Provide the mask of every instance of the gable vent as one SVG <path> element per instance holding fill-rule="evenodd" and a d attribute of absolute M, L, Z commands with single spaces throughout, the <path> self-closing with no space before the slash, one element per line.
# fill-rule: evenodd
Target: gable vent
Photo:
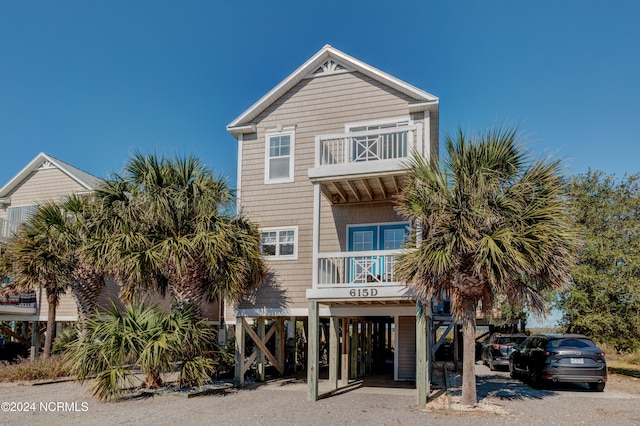
<path fill-rule="evenodd" d="M 328 59 L 310 73 L 308 74 L 306 78 L 311 78 L 315 77 L 352 71 L 351 68 L 333 59 Z"/>

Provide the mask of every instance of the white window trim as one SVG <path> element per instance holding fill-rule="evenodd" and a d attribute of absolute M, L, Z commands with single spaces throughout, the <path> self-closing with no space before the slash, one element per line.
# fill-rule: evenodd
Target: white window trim
<path fill-rule="evenodd" d="M 273 256 L 262 255 L 264 259 L 271 261 L 286 260 L 298 260 L 298 226 L 291 226 L 287 227 L 276 227 L 260 228 L 260 236 L 264 232 L 277 232 L 276 241 L 276 252 L 278 252 L 279 242 L 279 231 L 289 231 L 294 230 L 294 235 L 293 248 L 294 250 L 292 255 L 281 255 L 277 254 Z"/>
<path fill-rule="evenodd" d="M 406 122 L 410 126 L 414 124 L 413 120 L 408 115 L 403 117 L 397 117 L 387 118 L 375 120 L 356 122 L 348 123 L 345 124 L 345 132 L 349 133 L 351 128 L 357 127 L 372 126 L 386 125 L 391 124 L 402 122 Z"/>
<path fill-rule="evenodd" d="M 273 131 L 265 133 L 265 170 L 264 183 L 267 184 L 289 183 L 294 182 L 294 169 L 295 135 L 295 130 L 285 130 L 279 131 Z M 284 136 L 286 135 L 290 135 L 289 177 L 285 178 L 273 179 L 269 179 L 270 167 L 270 138 L 276 136 Z"/>

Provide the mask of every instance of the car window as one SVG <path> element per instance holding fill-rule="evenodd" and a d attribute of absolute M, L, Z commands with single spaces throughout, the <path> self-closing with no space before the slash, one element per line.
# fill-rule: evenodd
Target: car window
<path fill-rule="evenodd" d="M 526 337 L 524 336 L 501 336 L 496 338 L 495 343 L 504 345 L 511 344 L 518 344 L 522 342 Z"/>
<path fill-rule="evenodd" d="M 574 338 L 569 338 L 565 339 L 555 339 L 550 341 L 548 346 L 551 348 L 565 347 L 578 348 L 592 347 L 596 345 L 592 341 L 588 339 Z"/>
<path fill-rule="evenodd" d="M 540 349 L 545 347 L 546 339 L 542 337 L 534 337 L 532 340 L 530 345 L 531 349 Z"/>

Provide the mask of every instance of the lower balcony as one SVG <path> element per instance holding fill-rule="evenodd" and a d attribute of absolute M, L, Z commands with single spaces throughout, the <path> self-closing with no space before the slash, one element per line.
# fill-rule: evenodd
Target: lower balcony
<path fill-rule="evenodd" d="M 324 253 L 318 254 L 317 265 L 317 278 L 312 289 L 307 290 L 307 298 L 311 299 L 358 300 L 403 299 L 412 298 L 413 292 L 402 282 L 396 277 L 395 269 L 397 257 L 401 250 L 379 250 L 377 251 L 349 252 Z"/>

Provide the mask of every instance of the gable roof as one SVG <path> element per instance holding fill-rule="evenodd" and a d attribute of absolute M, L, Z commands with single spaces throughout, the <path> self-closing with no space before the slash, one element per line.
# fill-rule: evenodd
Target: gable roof
<path fill-rule="evenodd" d="M 42 165 L 47 163 L 60 170 L 87 190 L 92 192 L 98 185 L 101 180 L 92 175 L 42 152 L 41 152 L 25 167 L 19 173 L 0 189 L 0 198 L 7 197 L 15 187 L 16 187 L 34 171 L 41 167 Z"/>
<path fill-rule="evenodd" d="M 330 59 L 337 61 L 341 69 L 351 71 L 357 71 L 385 85 L 395 89 L 415 100 L 409 104 L 410 112 L 424 111 L 439 102 L 437 97 L 377 69 L 336 49 L 329 45 L 325 45 L 324 47 L 248 109 L 231 122 L 226 129 L 234 135 L 256 131 L 251 121 L 298 83 L 305 78 L 315 75 L 321 75 L 321 73 L 316 74 L 318 68 Z"/>

